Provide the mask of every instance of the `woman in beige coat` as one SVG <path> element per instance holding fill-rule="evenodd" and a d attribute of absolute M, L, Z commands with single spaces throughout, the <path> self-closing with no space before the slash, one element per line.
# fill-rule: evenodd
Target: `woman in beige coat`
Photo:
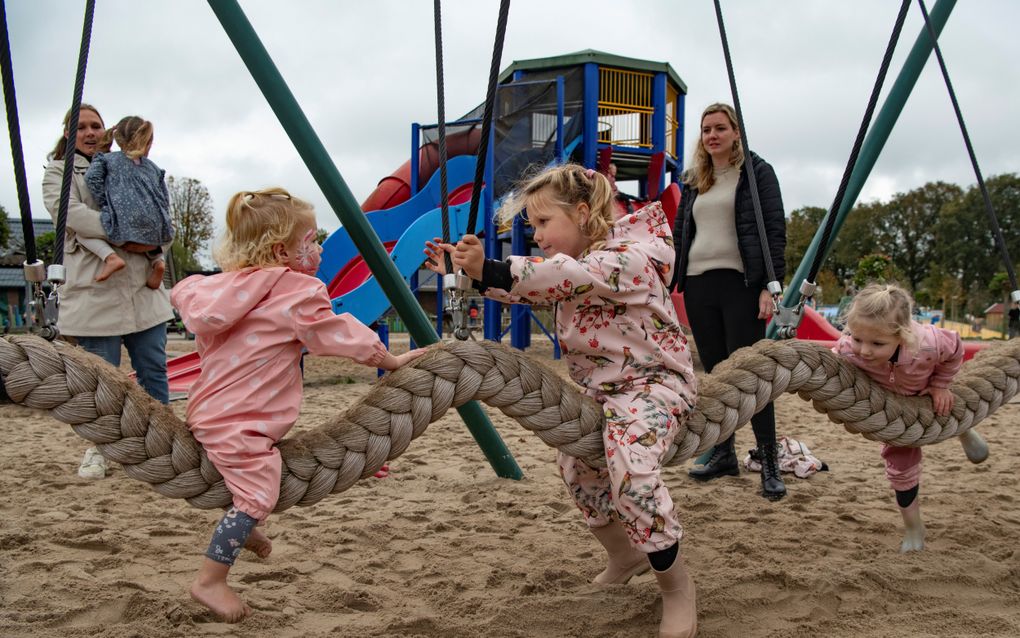
<path fill-rule="evenodd" d="M 114 248 L 127 265 L 102 282 L 94 281 L 104 265 L 101 259 L 78 244 L 77 237 L 106 238 L 97 207 L 84 181 L 84 177 L 104 130 L 103 120 L 95 107 L 83 103 L 79 111 L 78 126 L 70 154 L 74 162 L 69 203 L 67 213 L 63 262 L 66 268 L 66 283 L 59 290 L 60 309 L 57 327 L 62 335 L 74 338 L 80 346 L 115 366 L 120 366 L 122 344 L 126 347 L 139 382 L 148 393 L 165 404 L 169 398 L 166 361 L 166 324 L 173 316 L 168 293 L 164 288 L 151 289 L 145 284 L 151 267 L 145 253 L 151 246 L 131 245 Z M 44 204 L 56 223 L 65 158 L 71 138 L 68 128 L 71 112 L 65 116 L 63 134 L 50 154 L 43 181 Z M 78 475 L 88 478 L 103 478 L 106 468 L 105 460 L 94 447 L 86 451 Z"/>

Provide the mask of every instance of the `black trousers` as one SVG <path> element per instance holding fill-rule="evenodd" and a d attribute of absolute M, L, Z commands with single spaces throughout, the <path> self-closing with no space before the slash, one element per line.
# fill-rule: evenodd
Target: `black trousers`
<path fill-rule="evenodd" d="M 740 347 L 751 345 L 765 337 L 766 321 L 758 318 L 758 304 L 760 289 L 747 287 L 744 282 L 743 274 L 736 270 L 723 269 L 708 271 L 700 275 L 687 276 L 684 297 L 686 310 L 699 356 L 707 373 L 711 372 L 713 368 Z M 765 408 L 752 417 L 751 421 L 757 445 L 776 444 L 775 416 L 773 403 L 769 403 Z M 733 446 L 732 436 L 725 445 Z"/>

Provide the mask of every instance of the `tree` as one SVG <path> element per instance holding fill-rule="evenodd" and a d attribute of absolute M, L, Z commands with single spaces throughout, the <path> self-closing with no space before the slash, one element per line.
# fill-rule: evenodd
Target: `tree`
<path fill-rule="evenodd" d="M 36 245 L 37 259 L 41 260 L 44 264 L 52 264 L 55 253 L 55 243 L 56 235 L 55 231 L 48 231 L 36 237 Z"/>
<path fill-rule="evenodd" d="M 179 274 L 191 270 L 199 270 L 198 256 L 214 233 L 213 210 L 211 197 L 207 189 L 199 180 L 192 178 L 176 178 L 172 176 L 168 178 L 170 200 L 170 210 L 176 231 L 172 254 Z"/>
<path fill-rule="evenodd" d="M 787 241 L 785 251 L 785 258 L 787 266 L 787 276 L 791 277 L 805 256 L 813 238 L 826 214 L 826 209 L 818 207 L 808 206 L 792 210 L 786 224 Z"/>
<path fill-rule="evenodd" d="M 847 282 L 852 279 L 857 265 L 861 258 L 875 251 L 876 247 L 881 245 L 878 220 L 884 212 L 881 203 L 869 203 L 854 207 L 849 213 L 834 245 L 827 263 L 839 281 Z"/>
<path fill-rule="evenodd" d="M 900 274 L 893 261 L 888 255 L 880 254 L 870 254 L 862 258 L 858 263 L 854 277 L 854 285 L 859 289 L 872 282 L 891 283 L 898 280 Z"/>
<path fill-rule="evenodd" d="M 961 187 L 943 182 L 931 182 L 906 193 L 898 193 L 883 207 L 884 213 L 879 219 L 881 234 L 886 243 L 882 248 L 892 259 L 903 276 L 903 283 L 913 290 L 917 288 L 924 279 L 932 262 L 937 259 L 939 243 L 941 238 L 937 232 L 943 209 L 963 195 Z"/>
<path fill-rule="evenodd" d="M 7 212 L 4 207 L 0 204 L 0 248 L 8 248 L 10 239 L 10 230 L 7 218 L 8 216 Z"/>
<path fill-rule="evenodd" d="M 963 307 L 970 312 L 980 311 L 993 298 L 988 290 L 988 283 L 1003 266 L 1002 258 L 994 240 L 983 197 L 978 186 L 972 185 L 961 197 L 946 206 L 940 218 L 938 234 L 940 238 L 938 257 L 939 263 L 958 278 L 963 294 Z M 1020 177 L 1014 173 L 995 176 L 986 179 L 986 185 L 1012 261 L 1020 254 Z"/>
<path fill-rule="evenodd" d="M 330 233 L 326 230 L 321 228 L 317 228 L 315 239 L 318 244 L 322 245 L 328 237 Z"/>

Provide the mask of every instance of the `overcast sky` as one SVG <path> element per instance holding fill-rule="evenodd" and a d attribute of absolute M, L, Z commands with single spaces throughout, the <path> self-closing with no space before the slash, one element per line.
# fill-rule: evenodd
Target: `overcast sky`
<path fill-rule="evenodd" d="M 218 225 L 229 197 L 238 190 L 281 185 L 316 204 L 320 226 L 333 230 L 339 224 L 206 2 L 195 0 L 98 0 L 84 99 L 98 107 L 108 125 L 131 113 L 154 121 L 156 137 L 150 157 L 171 175 L 198 178 L 211 190 Z M 829 206 L 841 176 L 899 6 L 895 0 L 723 0 L 723 8 L 751 147 L 775 165 L 788 211 L 806 205 Z M 410 157 L 410 123 L 436 120 L 432 3 L 425 0 L 299 0 L 244 0 L 242 6 L 357 199 L 361 202 L 381 179 Z M 696 132 L 701 108 L 715 101 L 731 101 L 712 0 L 513 0 L 501 68 L 516 60 L 559 55 L 588 48 L 636 58 L 669 62 L 688 86 L 686 128 Z M 985 176 L 1020 170 L 1017 127 L 1020 2 L 1013 0 L 963 0 L 954 8 L 940 42 Z M 70 104 L 84 3 L 71 0 L 7 0 L 8 21 L 33 216 L 46 217 L 39 189 L 46 157 L 61 131 L 61 118 Z M 867 202 L 938 179 L 969 186 L 974 179 L 940 74 L 932 56 L 861 196 Z M 499 2 L 495 0 L 447 0 L 443 10 L 447 114 L 452 120 L 483 101 Z M 1 133 L 0 202 L 12 216 L 18 211 L 6 126 Z M 890 86 L 924 24 L 914 3 L 886 85 Z M 688 133 L 683 149 L 688 158 L 694 141 Z"/>

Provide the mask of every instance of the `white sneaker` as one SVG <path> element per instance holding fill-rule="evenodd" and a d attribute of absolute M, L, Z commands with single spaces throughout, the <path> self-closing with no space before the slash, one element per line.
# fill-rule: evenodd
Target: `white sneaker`
<path fill-rule="evenodd" d="M 78 470 L 78 476 L 85 479 L 100 479 L 105 477 L 107 469 L 107 464 L 105 459 L 95 446 L 86 450 L 83 458 Z"/>

